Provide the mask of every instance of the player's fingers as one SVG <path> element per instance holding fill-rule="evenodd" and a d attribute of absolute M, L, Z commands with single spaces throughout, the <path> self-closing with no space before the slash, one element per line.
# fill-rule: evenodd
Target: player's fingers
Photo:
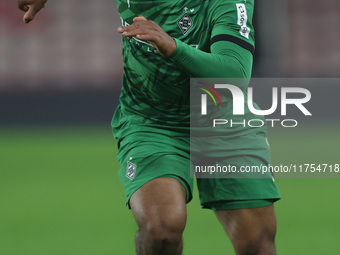
<path fill-rule="evenodd" d="M 122 32 L 122 35 L 126 37 L 132 37 L 138 35 L 136 34 L 140 34 L 143 32 L 139 29 L 133 29 L 135 30 L 126 31 Z"/>
<path fill-rule="evenodd" d="M 46 6 L 46 4 L 45 3 L 37 2 L 39 3 L 30 4 L 29 7 L 28 11 L 25 14 L 23 19 L 25 23 L 28 23 L 33 20 L 35 16 L 40 10 Z"/>
<path fill-rule="evenodd" d="M 26 12 L 28 11 L 29 7 L 29 1 L 25 0 L 18 0 L 18 8 L 23 11 Z"/>
<path fill-rule="evenodd" d="M 144 41 L 148 41 L 153 43 L 156 43 L 158 41 L 158 37 L 156 35 L 152 34 L 138 34 L 137 33 L 136 38 Z M 152 45 L 155 46 L 154 44 Z"/>
<path fill-rule="evenodd" d="M 29 10 L 29 6 L 27 5 L 25 5 L 20 8 L 20 9 L 25 12 L 27 12 Z"/>
<path fill-rule="evenodd" d="M 151 34 L 149 35 L 153 34 L 153 31 L 151 30 L 146 29 L 142 28 L 133 28 L 135 29 L 124 30 L 126 31 L 122 32 L 122 35 L 126 37 L 131 37 L 139 35 L 144 35 Z"/>
<path fill-rule="evenodd" d="M 25 23 L 28 23 L 33 20 L 35 16 L 39 11 L 42 8 L 40 8 L 36 5 L 34 4 L 29 6 L 29 9 L 25 14 L 23 19 Z"/>
<path fill-rule="evenodd" d="M 130 35 L 134 36 L 139 33 L 146 33 L 149 31 L 153 31 L 157 30 L 156 27 L 157 26 L 155 23 L 147 21 L 137 21 L 131 25 L 123 27 L 119 27 L 117 30 L 118 32 L 123 34 L 125 36 Z"/>
<path fill-rule="evenodd" d="M 140 21 L 146 21 L 147 19 L 143 16 L 137 16 L 139 17 L 135 17 L 133 20 L 133 22 Z"/>
<path fill-rule="evenodd" d="M 117 31 L 125 36 L 130 35 L 136 35 L 136 31 L 140 31 L 141 30 L 140 27 L 138 27 L 131 25 L 132 26 L 120 27 L 119 27 Z"/>
<path fill-rule="evenodd" d="M 137 28 L 141 26 L 137 25 L 134 23 L 134 24 L 127 26 L 118 27 L 117 31 L 120 33 L 122 33 L 128 31 L 130 31 L 128 32 L 132 31 Z"/>

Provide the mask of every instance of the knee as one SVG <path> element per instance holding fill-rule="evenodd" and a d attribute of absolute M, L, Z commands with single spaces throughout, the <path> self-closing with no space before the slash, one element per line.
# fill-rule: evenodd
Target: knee
<path fill-rule="evenodd" d="M 151 246 L 153 250 L 156 250 L 164 252 L 171 251 L 179 249 L 182 244 L 182 235 L 184 230 L 185 224 L 181 224 L 180 222 L 154 221 L 151 221 L 144 225 L 139 231 L 141 238 L 145 241 Z"/>
<path fill-rule="evenodd" d="M 264 240 L 266 241 L 256 242 L 248 242 L 241 248 L 239 252 L 236 253 L 239 255 L 275 255 L 276 253 L 275 248 L 275 244 L 274 242 L 269 240 Z"/>

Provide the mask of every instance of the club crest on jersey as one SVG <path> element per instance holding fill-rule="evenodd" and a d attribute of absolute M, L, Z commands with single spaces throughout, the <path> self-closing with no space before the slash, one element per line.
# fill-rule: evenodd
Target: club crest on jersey
<path fill-rule="evenodd" d="M 177 22 L 178 25 L 184 35 L 193 27 L 193 23 L 191 18 L 187 12 L 188 8 L 186 7 L 184 8 L 185 12 L 182 16 Z"/>
<path fill-rule="evenodd" d="M 128 161 L 127 160 L 127 164 L 126 177 L 130 179 L 131 180 L 132 180 L 136 177 L 135 176 L 137 166 L 134 164 Z"/>

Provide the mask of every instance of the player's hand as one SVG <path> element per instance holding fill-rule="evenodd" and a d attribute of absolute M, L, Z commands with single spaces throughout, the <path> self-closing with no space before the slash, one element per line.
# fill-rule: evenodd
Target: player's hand
<path fill-rule="evenodd" d="M 136 37 L 137 39 L 147 41 L 156 48 L 160 55 L 165 57 L 169 57 L 174 52 L 176 48 L 176 44 L 174 39 L 165 32 L 159 25 L 152 21 L 147 19 L 142 16 L 140 16 L 133 19 L 133 24 L 128 26 L 118 28 L 118 32 L 124 36 L 129 38 Z"/>
<path fill-rule="evenodd" d="M 45 7 L 47 0 L 18 0 L 18 8 L 23 11 L 25 12 L 25 14 L 23 18 L 23 22 L 28 23 L 33 20 L 35 16 L 41 9 Z"/>

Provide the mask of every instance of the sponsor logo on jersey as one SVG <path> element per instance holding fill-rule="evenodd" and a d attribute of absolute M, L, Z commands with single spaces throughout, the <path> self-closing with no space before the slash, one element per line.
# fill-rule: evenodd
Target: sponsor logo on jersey
<path fill-rule="evenodd" d="M 187 12 L 188 8 L 186 7 L 184 8 L 185 12 L 182 16 L 177 22 L 178 25 L 184 35 L 193 27 L 193 23 L 191 18 Z"/>
<path fill-rule="evenodd" d="M 246 9 L 245 4 L 236 4 L 237 11 L 238 15 L 238 25 L 241 26 L 240 33 L 242 36 L 248 39 L 249 39 L 250 30 L 251 29 L 247 27 L 247 22 L 248 20 L 247 13 Z"/>
<path fill-rule="evenodd" d="M 127 161 L 127 164 L 126 177 L 130 179 L 131 180 L 133 180 L 135 178 L 136 170 L 137 166 L 129 161 Z"/>

